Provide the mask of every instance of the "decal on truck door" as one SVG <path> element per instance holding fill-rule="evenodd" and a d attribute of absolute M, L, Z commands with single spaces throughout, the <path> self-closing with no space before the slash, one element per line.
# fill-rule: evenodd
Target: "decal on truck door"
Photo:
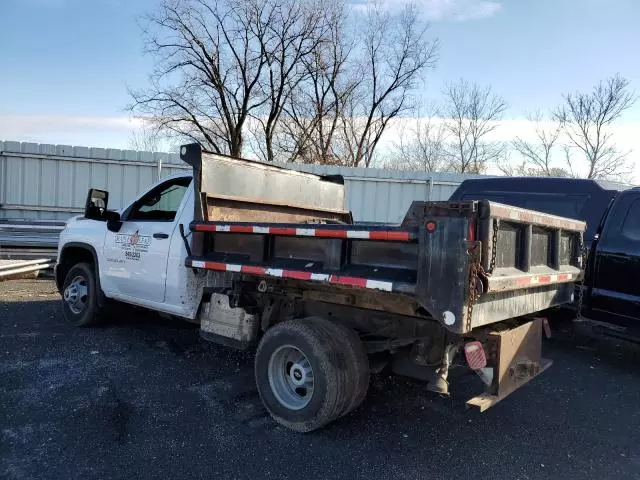
<path fill-rule="evenodd" d="M 137 230 L 134 234 L 117 234 L 115 237 L 115 243 L 124 253 L 125 259 L 132 260 L 140 260 L 142 253 L 146 253 L 148 251 L 151 241 L 151 237 L 149 236 L 140 235 Z"/>

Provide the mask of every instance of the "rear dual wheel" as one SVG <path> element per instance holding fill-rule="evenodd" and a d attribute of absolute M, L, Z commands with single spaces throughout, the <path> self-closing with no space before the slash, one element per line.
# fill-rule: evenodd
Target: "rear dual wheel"
<path fill-rule="evenodd" d="M 259 393 L 266 408 L 275 420 L 286 427 L 299 432 L 308 432 L 323 426 L 355 409 L 365 398 L 369 382 L 369 366 L 365 347 L 354 331 L 342 325 L 317 317 L 288 321 L 278 324 L 267 331 L 261 341 L 256 354 L 255 373 Z"/>

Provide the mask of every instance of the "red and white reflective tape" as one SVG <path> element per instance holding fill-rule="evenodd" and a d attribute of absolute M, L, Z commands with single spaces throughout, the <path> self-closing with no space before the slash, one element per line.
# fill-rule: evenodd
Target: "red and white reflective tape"
<path fill-rule="evenodd" d="M 535 275 L 520 277 L 516 279 L 516 284 L 520 286 L 527 285 L 533 285 L 546 284 L 558 282 L 565 282 L 573 280 L 573 274 L 564 274 Z"/>
<path fill-rule="evenodd" d="M 309 281 L 317 281 L 335 284 L 387 291 L 393 291 L 393 283 L 391 282 L 358 277 L 344 276 L 295 270 L 282 269 L 245 265 L 196 260 L 187 261 L 188 266 L 210 270 L 233 272 L 261 276 L 267 276 L 300 280 Z"/>
<path fill-rule="evenodd" d="M 245 225 L 200 224 L 195 224 L 193 228 L 195 232 L 217 232 L 266 234 L 288 236 L 298 236 L 328 238 L 340 238 L 377 240 L 384 241 L 410 241 L 415 238 L 410 231 L 391 230 L 387 231 L 373 230 L 375 231 L 347 229 L 302 228 L 284 227 L 272 227 Z"/>

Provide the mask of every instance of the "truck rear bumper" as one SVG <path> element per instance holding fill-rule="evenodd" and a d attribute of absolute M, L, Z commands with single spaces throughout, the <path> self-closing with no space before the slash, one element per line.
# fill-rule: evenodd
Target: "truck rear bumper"
<path fill-rule="evenodd" d="M 467 401 L 467 406 L 476 407 L 482 412 L 499 402 L 513 392 L 530 381 L 552 365 L 552 361 L 541 357 L 542 327 L 543 319 L 537 318 L 525 323 L 514 326 L 504 323 L 485 329 L 474 334 L 474 338 L 483 344 L 488 357 L 487 364 L 491 381 L 484 393 Z"/>

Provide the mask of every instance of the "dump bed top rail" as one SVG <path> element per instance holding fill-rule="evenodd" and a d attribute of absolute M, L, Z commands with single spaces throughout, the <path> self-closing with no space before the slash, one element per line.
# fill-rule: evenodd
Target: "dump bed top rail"
<path fill-rule="evenodd" d="M 582 221 L 557 216 L 545 213 L 534 211 L 493 202 L 487 202 L 491 217 L 495 219 L 524 223 L 547 228 L 557 228 L 572 231 L 578 231 L 583 232 L 586 228 L 586 223 Z"/>

